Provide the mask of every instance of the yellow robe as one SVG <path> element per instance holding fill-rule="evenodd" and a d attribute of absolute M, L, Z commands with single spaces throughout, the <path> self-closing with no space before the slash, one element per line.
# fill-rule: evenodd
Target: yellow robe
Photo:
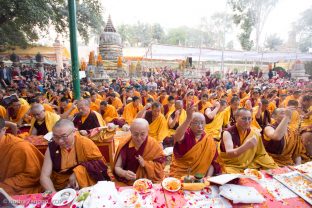
<path fill-rule="evenodd" d="M 139 166 L 136 172 L 136 177 L 137 179 L 141 178 L 145 178 L 149 179 L 154 183 L 156 183 L 161 182 L 164 177 L 164 174 L 165 162 L 161 162 L 157 160 L 162 159 L 166 158 L 165 157 L 163 150 L 160 144 L 154 139 L 148 136 L 147 141 L 147 142 L 142 155 L 140 155 L 144 158 L 145 167 L 143 167 Z M 131 140 L 131 136 L 129 136 L 124 139 L 123 139 L 119 145 L 116 153 L 114 163 L 112 169 L 113 171 L 116 165 L 116 162 L 120 154 L 121 149 Z M 119 186 L 132 185 L 133 181 L 129 181 L 127 185 L 121 182 L 116 181 Z"/>
<path fill-rule="evenodd" d="M 128 104 L 127 104 L 124 109 L 122 117 L 123 117 L 128 124 L 131 124 L 134 119 L 135 119 L 138 112 L 143 109 L 143 107 L 140 103 L 138 107 L 136 107 L 132 104 L 134 103 L 132 102 Z"/>
<path fill-rule="evenodd" d="M 43 162 L 44 157 L 38 149 L 29 142 L 14 136 L 10 134 L 5 134 L 0 140 L 0 188 L 2 188 L 10 195 L 29 194 L 36 193 L 40 193 L 42 190 L 40 183 L 40 179 L 41 169 Z"/>
<path fill-rule="evenodd" d="M 168 135 L 169 134 L 167 121 L 163 114 L 160 114 L 149 126 L 149 136 L 154 138 L 156 141 L 161 142 L 165 139 Z"/>
<path fill-rule="evenodd" d="M 18 110 L 16 118 L 14 119 L 8 116 L 10 121 L 15 122 L 13 123 L 18 123 L 25 115 L 28 111 L 29 111 L 30 107 L 28 103 L 26 104 L 21 104 L 19 110 Z M 7 113 L 8 115 L 8 110 Z"/>
<path fill-rule="evenodd" d="M 181 125 L 186 119 L 187 115 L 185 110 L 183 109 L 181 109 L 181 111 L 179 119 L 179 125 Z M 169 132 L 168 136 L 171 136 L 175 134 L 175 130 L 173 129 L 169 129 Z M 174 113 L 173 111 L 168 117 L 168 123 L 169 121 L 169 119 L 172 113 Z M 168 129 L 169 127 L 169 123 L 168 124 Z"/>
<path fill-rule="evenodd" d="M 227 127 L 228 124 L 230 124 L 231 112 L 231 106 L 227 106 L 229 107 L 226 107 L 224 111 L 222 112 L 224 112 L 223 119 L 223 127 Z"/>
<path fill-rule="evenodd" d="M 302 161 L 304 161 L 308 160 L 308 157 L 306 156 L 306 152 L 302 142 L 299 136 L 298 131 L 294 131 L 289 128 L 288 129 L 288 130 L 284 137 L 285 141 L 284 147 L 282 153 L 280 154 L 275 154 L 269 153 L 269 154 L 279 166 L 295 165 L 295 159 L 300 156 L 301 156 Z M 270 138 L 269 138 L 264 135 L 264 139 L 267 141 L 270 141 Z"/>
<path fill-rule="evenodd" d="M 199 141 L 185 154 L 180 158 L 175 158 L 173 154 L 172 158 L 172 162 L 170 168 L 170 176 L 180 179 L 179 178 L 188 174 L 188 170 L 190 169 L 190 173 L 191 175 L 195 175 L 196 173 L 200 173 L 206 175 L 209 168 L 212 162 L 214 157 L 217 150 L 217 146 L 215 142 L 212 137 L 206 134 L 203 138 Z"/>
<path fill-rule="evenodd" d="M 123 107 L 123 104 L 121 100 L 119 100 L 121 99 L 116 97 L 114 100 L 113 102 L 112 100 L 112 105 L 117 109 L 119 109 Z"/>
<path fill-rule="evenodd" d="M 312 131 L 312 115 L 310 115 L 309 118 L 306 118 L 302 119 L 300 126 L 300 131 L 304 130 L 307 131 Z M 310 113 L 312 110 L 312 106 L 310 106 L 309 111 Z"/>
<path fill-rule="evenodd" d="M 52 132 L 52 129 L 55 124 L 60 118 L 60 116 L 55 113 L 47 111 L 45 113 L 45 121 L 46 127 L 49 132 Z M 32 131 L 33 130 L 36 119 L 34 118 L 33 117 L 31 121 L 31 125 L 29 133 L 30 135 Z"/>
<path fill-rule="evenodd" d="M 0 106 L 0 117 L 1 117 L 5 119 L 6 117 L 6 108 L 4 108 L 1 104 Z"/>
<path fill-rule="evenodd" d="M 108 104 L 103 115 L 102 116 L 106 123 L 108 123 L 112 121 L 113 119 L 118 117 L 118 114 L 116 108 L 112 105 L 110 105 Z"/>
<path fill-rule="evenodd" d="M 97 182 L 88 174 L 87 170 L 84 166 L 79 164 L 86 161 L 97 160 L 101 160 L 105 161 L 100 151 L 93 141 L 83 136 L 76 132 L 75 137 L 75 147 L 70 152 L 61 149 L 62 158 L 61 163 L 61 170 L 65 170 L 69 168 L 74 167 L 73 172 L 75 173 L 76 177 L 78 183 L 80 188 L 87 187 L 95 184 Z M 53 183 L 56 190 L 60 190 L 65 188 L 69 182 L 69 178 L 71 174 L 61 173 L 63 174 L 53 171 L 51 177 Z"/>
<path fill-rule="evenodd" d="M 300 115 L 298 111 L 294 110 L 292 113 L 291 119 L 289 123 L 289 129 L 290 127 L 292 131 L 296 131 L 300 128 L 299 127 L 301 120 Z"/>
<path fill-rule="evenodd" d="M 251 128 L 251 130 L 244 140 L 240 137 L 241 143 L 242 144 L 243 144 L 247 141 L 254 136 L 257 138 L 258 142 L 257 146 L 251 149 L 248 149 L 247 151 L 235 158 L 231 158 L 227 156 L 225 152 L 222 152 L 219 147 L 219 154 L 223 161 L 225 167 L 226 173 L 243 173 L 245 169 L 249 168 L 256 169 L 271 169 L 278 168 L 278 165 L 274 162 L 273 158 L 269 156 L 264 147 L 262 140 L 261 135 L 258 131 L 258 130 Z"/>
<path fill-rule="evenodd" d="M 224 111 L 220 112 L 218 112 L 214 118 L 213 121 L 208 124 L 205 125 L 205 132 L 209 135 L 210 135 L 214 138 L 218 140 L 220 140 L 223 123 L 224 117 Z"/>

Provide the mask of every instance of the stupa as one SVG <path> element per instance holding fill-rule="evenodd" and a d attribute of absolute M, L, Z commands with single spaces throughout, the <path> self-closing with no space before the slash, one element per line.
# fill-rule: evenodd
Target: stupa
<path fill-rule="evenodd" d="M 308 81 L 309 79 L 309 74 L 308 76 L 305 72 L 304 62 L 303 64 L 300 60 L 297 60 L 290 71 L 291 75 L 291 78 L 293 78 L 297 80 L 301 80 Z"/>
<path fill-rule="evenodd" d="M 115 28 L 112 23 L 111 17 L 109 14 L 108 20 L 103 33 L 100 35 L 99 52 L 100 53 L 103 59 L 104 65 L 105 70 L 116 70 L 117 68 L 117 61 L 118 57 L 122 57 L 122 40 L 120 34 L 117 33 Z"/>

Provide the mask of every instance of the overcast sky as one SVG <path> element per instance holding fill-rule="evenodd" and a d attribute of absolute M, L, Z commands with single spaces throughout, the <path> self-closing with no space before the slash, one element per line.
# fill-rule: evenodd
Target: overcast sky
<path fill-rule="evenodd" d="M 116 26 L 123 23 L 130 24 L 138 21 L 152 23 L 159 23 L 166 28 L 171 27 L 175 27 L 183 25 L 194 27 L 200 24 L 201 17 L 209 17 L 216 12 L 222 12 L 226 10 L 230 10 L 230 8 L 226 8 L 226 0 L 194 0 L 190 1 L 180 0 L 156 0 L 152 1 L 146 0 L 102 0 L 106 17 L 111 14 L 114 25 Z M 270 34 L 277 33 L 282 39 L 286 40 L 288 32 L 291 28 L 291 23 L 297 20 L 302 12 L 312 6 L 312 0 L 279 0 L 275 8 L 273 9 L 268 18 L 262 35 L 263 37 Z"/>

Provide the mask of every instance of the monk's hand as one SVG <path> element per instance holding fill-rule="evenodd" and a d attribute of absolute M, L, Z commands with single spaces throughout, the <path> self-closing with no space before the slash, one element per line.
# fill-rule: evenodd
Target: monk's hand
<path fill-rule="evenodd" d="M 214 104 L 214 105 L 216 108 L 220 108 L 220 104 L 217 100 Z"/>
<path fill-rule="evenodd" d="M 191 119 L 193 114 L 195 111 L 195 109 L 193 104 L 192 104 L 187 108 L 186 112 L 187 114 L 187 118 L 190 118 Z"/>
<path fill-rule="evenodd" d="M 180 110 L 176 110 L 175 114 L 175 118 L 176 117 L 180 115 Z"/>
<path fill-rule="evenodd" d="M 136 158 L 138 161 L 141 167 L 144 167 L 145 166 L 145 162 L 142 156 L 141 155 L 137 155 L 139 156 L 136 156 Z"/>
<path fill-rule="evenodd" d="M 69 182 L 68 186 L 76 190 L 79 190 L 79 186 L 76 178 L 75 173 L 72 173 L 69 178 Z"/>
<path fill-rule="evenodd" d="M 286 108 L 285 112 L 285 116 L 289 119 L 291 119 L 292 115 L 292 112 L 296 109 L 293 107 L 290 107 Z"/>
<path fill-rule="evenodd" d="M 87 136 L 88 134 L 89 133 L 85 130 L 80 130 L 79 133 L 83 136 Z"/>
<path fill-rule="evenodd" d="M 247 149 L 249 149 L 253 148 L 257 146 L 258 141 L 256 137 L 253 137 L 246 142 Z"/>
<path fill-rule="evenodd" d="M 124 172 L 124 178 L 126 178 L 128 180 L 136 180 L 136 174 L 129 170 L 128 170 Z"/>

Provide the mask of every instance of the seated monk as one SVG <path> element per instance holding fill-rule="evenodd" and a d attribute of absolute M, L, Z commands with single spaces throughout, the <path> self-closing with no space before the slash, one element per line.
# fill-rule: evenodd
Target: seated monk
<path fill-rule="evenodd" d="M 103 126 L 105 126 L 105 122 L 102 117 L 99 113 L 91 110 L 90 107 L 90 103 L 87 99 L 83 99 L 77 102 L 77 106 L 79 113 L 75 114 L 73 120 L 73 122 L 75 126 L 80 132 L 81 134 L 85 136 L 89 133 L 88 131 L 95 128 Z"/>
<path fill-rule="evenodd" d="M 149 179 L 155 183 L 157 182 L 161 182 L 164 176 L 165 158 L 161 145 L 153 138 L 148 136 L 149 126 L 148 122 L 144 119 L 138 118 L 134 119 L 130 126 L 131 136 L 121 141 L 119 145 L 116 153 L 114 162 L 113 167 L 113 172 L 118 182 L 116 183 L 119 185 L 132 185 L 135 180 L 141 178 L 145 178 Z"/>
<path fill-rule="evenodd" d="M 302 107 L 301 111 L 302 121 L 300 127 L 300 132 L 303 143 L 305 146 L 307 153 L 311 159 L 312 157 L 312 96 L 310 95 L 304 95 L 302 98 L 301 103 L 301 107 Z"/>
<path fill-rule="evenodd" d="M 41 104 L 36 103 L 31 106 L 31 110 L 30 111 L 33 117 L 31 121 L 31 125 L 29 133 L 31 135 L 44 135 L 48 133 L 49 132 L 51 132 L 54 125 L 60 118 L 60 116 L 55 113 L 47 111 L 45 111 L 44 106 Z"/>
<path fill-rule="evenodd" d="M 9 120 L 15 123 L 19 126 L 25 122 L 27 123 L 26 115 L 30 107 L 28 103 L 23 103 L 17 98 L 18 99 L 14 99 L 10 105 L 7 110 L 7 114 L 8 120 Z"/>
<path fill-rule="evenodd" d="M 136 96 L 135 95 L 132 99 L 132 102 L 128 103 L 124 108 L 124 110 L 122 116 L 125 119 L 126 123 L 131 124 L 132 122 L 136 117 L 138 112 L 143 109 L 143 107 L 141 103 L 140 98 Z"/>
<path fill-rule="evenodd" d="M 274 161 L 268 154 L 265 149 L 262 141 L 260 132 L 250 127 L 252 118 L 250 110 L 243 108 L 237 110 L 235 117 L 236 124 L 222 132 L 220 148 L 219 152 L 225 166 L 226 173 L 243 173 L 246 168 L 261 169 L 273 169 L 279 167 Z"/>
<path fill-rule="evenodd" d="M 48 144 L 48 148 L 46 152 L 41 172 L 40 181 L 43 188 L 54 192 L 68 187 L 76 189 L 90 186 L 96 184 L 97 181 L 106 180 L 111 180 L 107 174 L 107 168 L 104 163 L 105 161 L 100 151 L 93 141 L 81 135 L 75 131 L 75 127 L 72 121 L 66 119 L 62 119 L 57 122 L 53 128 L 53 141 Z"/>
<path fill-rule="evenodd" d="M 42 190 L 40 183 L 40 174 L 41 168 L 43 161 L 43 156 L 38 149 L 29 142 L 14 136 L 10 134 L 5 134 L 5 121 L 0 117 L 0 182 L 0 188 L 3 188 L 9 195 L 30 194 L 36 193 L 40 193 Z"/>
<path fill-rule="evenodd" d="M 186 117 L 186 112 L 183 108 L 183 102 L 180 100 L 176 100 L 175 105 L 175 111 L 170 114 L 168 118 L 169 136 L 174 135 L 176 130 L 179 126 L 180 125 L 185 121 Z"/>
<path fill-rule="evenodd" d="M 301 164 L 302 159 L 306 160 L 308 158 L 305 154 L 305 149 L 297 131 L 293 131 L 289 126 L 290 121 L 292 116 L 292 108 L 288 108 L 286 109 L 282 108 L 278 108 L 274 110 L 272 116 L 276 122 L 271 125 L 264 128 L 263 139 L 263 143 L 266 149 L 269 154 L 279 166 L 296 165 Z"/>
<path fill-rule="evenodd" d="M 263 98 L 262 100 L 261 98 L 261 102 L 259 102 L 258 106 L 254 107 L 253 110 L 254 117 L 253 119 L 252 126 L 261 130 L 263 130 L 267 125 L 271 124 L 271 115 L 268 109 L 269 102 L 268 100 Z"/>
<path fill-rule="evenodd" d="M 234 125 L 235 125 L 235 117 L 234 115 L 238 109 L 239 108 L 240 100 L 238 96 L 233 96 L 230 101 L 230 107 L 229 105 L 226 109 L 225 107 L 224 113 L 223 126 L 224 128 L 228 128 Z"/>
<path fill-rule="evenodd" d="M 170 95 L 168 98 L 168 103 L 165 105 L 163 105 L 163 115 L 164 115 L 167 120 L 170 114 L 171 115 L 175 110 L 175 99 L 174 97 Z"/>
<path fill-rule="evenodd" d="M 207 135 L 204 130 L 205 122 L 205 118 L 202 114 L 198 112 L 194 112 L 195 110 L 194 106 L 190 106 L 187 110 L 187 115 L 186 119 L 178 128 L 174 136 L 174 145 L 172 161 L 170 168 L 170 175 L 176 178 L 181 178 L 189 173 L 193 175 L 197 173 L 200 173 L 206 176 L 210 176 L 218 174 L 221 174 L 221 167 L 218 161 L 218 155 L 217 146 L 211 135 Z"/>
<path fill-rule="evenodd" d="M 209 98 L 208 94 L 203 94 L 201 97 L 200 101 L 198 101 L 196 105 L 197 105 L 197 109 L 200 113 L 204 114 L 205 110 L 209 107 L 212 107 L 212 105 L 209 101 L 208 102 Z"/>
<path fill-rule="evenodd" d="M 78 113 L 78 108 L 77 110 L 76 105 L 77 101 L 74 101 L 74 103 L 71 103 L 68 98 L 62 97 L 60 100 L 59 106 L 58 109 L 58 114 L 59 114 L 61 118 L 69 118 L 67 117 L 72 116 L 77 113 Z"/>
<path fill-rule="evenodd" d="M 222 129 L 224 117 L 224 110 L 227 106 L 226 101 L 221 99 L 220 102 L 216 101 L 215 102 L 212 108 L 207 108 L 204 115 L 206 124 L 205 127 L 205 131 L 208 135 L 212 135 L 213 138 L 217 141 L 219 141 L 221 136 Z"/>
<path fill-rule="evenodd" d="M 158 102 L 153 102 L 152 104 L 148 103 L 137 115 L 137 118 L 143 118 L 148 121 L 149 125 L 149 133 L 148 135 L 153 138 L 160 143 L 162 143 L 165 138 L 168 134 L 168 126 L 167 121 L 164 116 L 161 112 L 161 104 Z M 151 110 L 146 110 L 150 108 L 151 106 Z"/>
<path fill-rule="evenodd" d="M 119 118 L 116 108 L 112 105 L 108 104 L 107 101 L 102 101 L 100 104 L 100 112 L 105 122 L 108 123 L 112 122 L 113 123 L 116 125 L 120 125 L 118 126 L 121 127 L 125 124 L 125 120 L 123 118 Z"/>

